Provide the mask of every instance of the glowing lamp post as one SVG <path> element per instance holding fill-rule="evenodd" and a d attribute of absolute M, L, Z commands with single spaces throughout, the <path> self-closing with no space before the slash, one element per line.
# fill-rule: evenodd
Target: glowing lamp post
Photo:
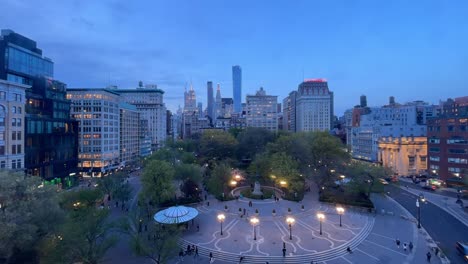
<path fill-rule="evenodd" d="M 339 215 L 340 219 L 340 228 L 342 225 L 342 215 L 343 215 L 345 210 L 344 209 L 344 208 L 340 206 L 341 207 L 337 207 L 336 209 Z"/>
<path fill-rule="evenodd" d="M 292 240 L 292 225 L 295 221 L 295 219 L 291 217 L 287 217 L 286 221 L 289 227 L 289 232 L 290 234 L 289 239 Z"/>
<path fill-rule="evenodd" d="M 223 230 L 222 225 L 225 219 L 225 215 L 221 213 L 222 214 L 218 214 L 217 217 L 217 218 L 220 223 L 220 227 L 221 231 L 220 235 L 223 235 Z"/>
<path fill-rule="evenodd" d="M 320 226 L 320 235 L 322 235 L 322 223 L 325 218 L 325 215 L 322 213 L 318 213 L 317 216 L 318 220 L 319 218 Z"/>
<path fill-rule="evenodd" d="M 256 240 L 256 228 L 255 230 L 256 225 L 260 224 L 259 223 L 259 219 L 255 217 L 254 217 L 250 219 L 250 223 L 252 224 L 253 228 L 254 240 Z"/>
<path fill-rule="evenodd" d="M 231 186 L 233 186 L 233 187 L 237 185 L 237 181 L 233 180 L 230 182 Z"/>

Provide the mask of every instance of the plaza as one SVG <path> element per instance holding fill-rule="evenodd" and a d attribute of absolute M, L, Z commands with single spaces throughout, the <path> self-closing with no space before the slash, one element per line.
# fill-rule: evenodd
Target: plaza
<path fill-rule="evenodd" d="M 238 263 L 243 256 L 243 263 L 390 263 L 426 263 L 425 256 L 428 249 L 427 241 L 417 230 L 414 222 L 403 217 L 407 212 L 387 197 L 379 195 L 372 198 L 379 212 L 383 209 L 384 214 L 369 213 L 367 210 L 346 208 L 341 217 L 342 226 L 340 226 L 340 218 L 335 205 L 318 202 L 318 193 L 308 192 L 301 203 L 284 200 L 275 201 L 274 199 L 254 200 L 243 198 L 226 202 L 220 202 L 211 198 L 198 205 L 199 215 L 184 233 L 180 243 L 181 248 L 185 250 L 188 244 L 198 246 L 200 259 L 194 258 L 193 254 L 178 263 L 204 263 L 211 252 L 216 263 Z M 414 250 L 403 250 L 403 243 L 409 244 L 413 242 Z M 251 219 L 257 218 L 259 222 L 252 226 Z M 286 218 L 294 219 L 290 228 Z M 396 238 L 402 242 L 398 248 L 395 243 Z M 320 220 L 317 214 L 323 214 L 324 218 Z M 438 259 L 432 258 L 432 263 L 437 263 Z M 221 214 L 225 216 L 220 220 L 217 216 Z M 272 214 L 274 208 L 277 215 Z M 347 251 L 348 246 L 353 253 Z M 248 207 L 251 200 L 252 206 Z"/>

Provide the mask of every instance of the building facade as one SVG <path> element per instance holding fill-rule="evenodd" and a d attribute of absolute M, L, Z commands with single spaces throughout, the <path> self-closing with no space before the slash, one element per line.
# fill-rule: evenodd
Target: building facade
<path fill-rule="evenodd" d="M 0 170 L 4 169 L 23 170 L 25 162 L 24 161 L 24 142 L 25 128 L 24 124 L 25 114 L 25 90 L 30 88 L 30 86 L 3 80 L 0 80 Z"/>
<path fill-rule="evenodd" d="M 332 127 L 334 114 L 333 107 L 333 93 L 329 90 L 327 81 L 323 79 L 312 79 L 303 81 L 299 86 L 295 103 L 296 109 L 296 132 L 309 131 L 329 131 Z"/>
<path fill-rule="evenodd" d="M 242 105 L 241 107 L 242 101 L 242 70 L 240 66 L 236 65 L 232 67 L 232 68 L 233 91 L 234 111 L 234 112 L 239 113 L 243 112 L 242 111 Z"/>
<path fill-rule="evenodd" d="M 212 81 L 208 81 L 207 84 L 207 116 L 212 120 L 214 120 L 214 100 L 213 87 L 213 83 Z"/>
<path fill-rule="evenodd" d="M 442 115 L 428 120 L 428 136 L 427 134 L 429 163 L 428 171 L 430 175 L 438 176 L 445 181 L 452 178 L 459 179 L 466 182 L 468 179 L 468 97 L 463 97 L 459 98 L 451 99 L 441 103 L 442 109 Z"/>
<path fill-rule="evenodd" d="M 292 132 L 296 132 L 296 103 L 297 91 L 293 91 L 289 93 L 289 94 L 283 101 L 283 130 Z"/>
<path fill-rule="evenodd" d="M 72 103 L 71 114 L 73 118 L 79 121 L 79 160 L 78 167 L 82 176 L 91 177 L 100 177 L 106 175 L 114 170 L 119 168 L 120 164 L 120 94 L 110 89 L 69 89 L 67 92 L 67 97 Z"/>
<path fill-rule="evenodd" d="M 156 150 L 164 145 L 167 135 L 167 110 L 163 100 L 163 94 L 165 93 L 154 85 L 146 85 L 144 88 L 142 87 L 135 89 L 118 89 L 114 90 L 121 96 L 121 101 L 134 105 L 140 113 L 140 118 L 148 120 L 148 129 L 151 138 L 152 150 Z M 197 108 L 195 101 L 192 107 Z"/>
<path fill-rule="evenodd" d="M 427 137 L 400 137 L 396 138 L 388 137 L 382 137 L 378 140 L 379 160 L 383 166 L 390 168 L 399 175 L 415 175 L 425 173 L 427 168 Z"/>
<path fill-rule="evenodd" d="M 120 126 L 119 131 L 120 135 L 119 140 L 119 152 L 120 150 L 119 158 L 120 166 L 122 167 L 136 164 L 140 155 L 140 143 L 139 145 L 140 136 L 139 132 L 140 128 L 140 113 L 137 109 L 136 106 L 125 103 L 120 103 L 119 108 L 119 124 Z"/>
<path fill-rule="evenodd" d="M 54 67 L 52 60 L 43 56 L 42 51 L 37 46 L 36 42 L 10 30 L 2 30 L 0 40 L 0 79 L 5 79 L 13 82 L 30 85 L 25 94 L 26 100 L 24 125 L 25 129 L 23 136 L 25 157 L 24 163 L 28 174 L 39 176 L 47 180 L 53 180 L 57 179 L 63 184 L 70 184 L 71 176 L 75 175 L 78 159 L 77 122 L 70 118 L 70 102 L 65 98 L 66 92 L 66 85 L 53 79 Z M 69 180 L 64 181 L 65 177 Z"/>
<path fill-rule="evenodd" d="M 277 96 L 267 95 L 265 91 L 262 86 L 256 93 L 255 95 L 246 95 L 246 127 L 257 127 L 264 128 L 277 133 L 278 127 L 277 109 L 278 105 L 277 100 Z"/>

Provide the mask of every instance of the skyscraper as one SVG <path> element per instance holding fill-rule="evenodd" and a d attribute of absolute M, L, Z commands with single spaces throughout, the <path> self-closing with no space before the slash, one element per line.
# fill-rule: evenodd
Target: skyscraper
<path fill-rule="evenodd" d="M 222 101 L 220 89 L 220 85 L 218 82 L 217 87 L 217 89 L 215 103 L 215 110 L 214 119 L 215 119 L 222 116 Z"/>
<path fill-rule="evenodd" d="M 208 81 L 207 84 L 207 115 L 212 119 L 213 119 L 214 113 L 214 108 L 213 110 L 214 105 L 213 88 L 213 83 L 212 81 Z"/>
<path fill-rule="evenodd" d="M 242 112 L 241 100 L 242 96 L 242 70 L 240 66 L 236 65 L 232 67 L 233 88 L 234 112 L 238 113 Z"/>
<path fill-rule="evenodd" d="M 298 90 L 296 101 L 296 132 L 307 131 L 327 131 L 332 128 L 333 112 L 333 93 L 328 88 L 327 80 L 322 79 L 309 79 L 300 84 Z"/>

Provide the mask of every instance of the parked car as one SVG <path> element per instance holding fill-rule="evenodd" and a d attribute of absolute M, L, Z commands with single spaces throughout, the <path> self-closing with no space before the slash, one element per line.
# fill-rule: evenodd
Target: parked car
<path fill-rule="evenodd" d="M 468 262 L 468 243 L 461 242 L 457 242 L 455 246 L 459 254 L 461 254 L 466 262 Z"/>

